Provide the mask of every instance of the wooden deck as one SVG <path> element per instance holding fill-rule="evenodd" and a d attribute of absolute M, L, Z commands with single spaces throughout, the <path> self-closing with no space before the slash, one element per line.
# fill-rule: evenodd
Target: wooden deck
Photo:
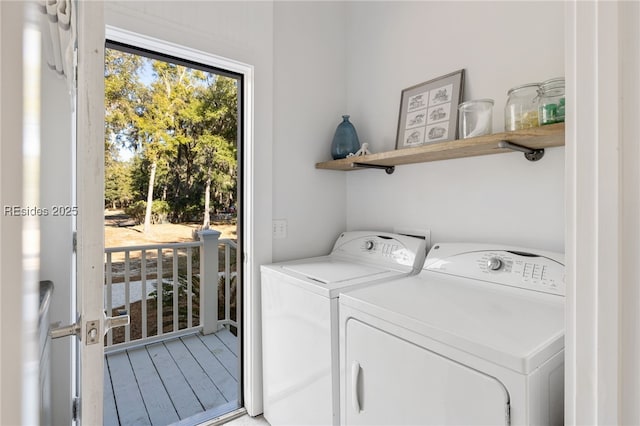
<path fill-rule="evenodd" d="M 199 333 L 105 355 L 104 425 L 167 425 L 175 423 L 190 424 L 189 418 L 203 420 L 203 412 L 214 413 L 210 418 L 217 417 L 221 410 L 238 408 L 239 385 L 238 339 L 225 328 L 216 333 L 204 336 Z"/>

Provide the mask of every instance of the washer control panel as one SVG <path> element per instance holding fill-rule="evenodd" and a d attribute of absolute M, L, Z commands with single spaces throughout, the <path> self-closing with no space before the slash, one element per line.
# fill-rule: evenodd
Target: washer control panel
<path fill-rule="evenodd" d="M 342 233 L 334 245 L 331 255 L 353 258 L 377 263 L 383 266 L 403 266 L 417 271 L 421 269 L 426 255 L 426 243 L 424 239 L 397 234 L 378 232 L 355 231 Z"/>
<path fill-rule="evenodd" d="M 484 245 L 464 243 L 435 244 L 427 256 L 424 269 L 472 279 L 476 279 L 494 283 L 560 295 L 565 295 L 565 275 L 564 258 L 562 254 L 545 251 L 504 246 Z"/>

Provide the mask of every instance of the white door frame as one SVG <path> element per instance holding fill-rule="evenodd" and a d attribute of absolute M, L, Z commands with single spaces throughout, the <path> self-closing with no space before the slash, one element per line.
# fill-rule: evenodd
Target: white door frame
<path fill-rule="evenodd" d="M 565 401 L 565 420 L 567 424 L 640 424 L 640 329 L 640 184 L 638 139 L 640 132 L 640 79 L 640 6 L 637 2 L 573 1 L 566 5 L 566 59 L 567 103 L 566 144 L 566 255 L 567 263 Z"/>
<path fill-rule="evenodd" d="M 243 216 L 242 225 L 243 258 L 242 271 L 242 307 L 243 317 L 241 322 L 243 350 L 242 369 L 244 404 L 250 414 L 259 414 L 255 406 L 261 407 L 261 389 L 256 393 L 254 383 L 261 383 L 261 372 L 259 360 L 261 348 L 257 346 L 254 329 L 245 325 L 254 323 L 253 318 L 256 304 L 255 283 L 258 278 L 254 273 L 255 246 L 254 242 L 255 236 L 253 216 L 254 206 L 254 69 L 251 65 L 156 38 L 107 25 L 105 35 L 107 39 L 156 52 L 226 70 L 243 75 L 243 97 L 242 102 L 243 144 L 242 148 L 243 162 L 243 196 L 241 212 Z"/>

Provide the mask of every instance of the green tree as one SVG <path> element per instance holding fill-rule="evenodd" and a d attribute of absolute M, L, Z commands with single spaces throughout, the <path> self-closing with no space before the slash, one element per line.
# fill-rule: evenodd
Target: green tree
<path fill-rule="evenodd" d="M 105 56 L 105 202 L 115 206 L 129 203 L 133 196 L 131 185 L 131 164 L 119 162 L 119 149 L 137 149 L 137 112 L 141 104 L 140 96 L 144 87 L 140 80 L 140 69 L 143 64 L 143 58 L 139 56 L 112 49 L 105 49 Z"/>
<path fill-rule="evenodd" d="M 201 166 L 205 183 L 204 192 L 204 203 L 203 228 L 208 228 L 210 224 L 211 202 L 211 192 L 213 188 L 216 195 L 231 194 L 237 186 L 237 117 L 238 113 L 237 106 L 238 102 L 236 81 L 227 77 L 215 76 L 210 79 L 210 84 L 204 95 L 200 113 L 204 118 L 206 124 L 204 134 L 200 137 L 196 150 L 199 155 L 199 162 Z M 219 198 L 218 203 L 223 204 L 223 200 Z M 226 206 L 230 205 L 229 199 Z"/>
<path fill-rule="evenodd" d="M 148 232 L 150 228 L 152 208 L 154 196 L 155 175 L 159 164 L 168 162 L 169 158 L 176 155 L 178 147 L 187 136 L 190 127 L 184 123 L 182 118 L 195 91 L 192 82 L 194 78 L 194 71 L 185 67 L 161 61 L 153 61 L 152 66 L 156 78 L 147 89 L 143 109 L 137 120 L 137 126 L 139 130 L 139 139 L 145 158 L 149 161 L 150 167 L 144 226 L 144 231 Z"/>
<path fill-rule="evenodd" d="M 133 198 L 131 168 L 133 163 L 117 160 L 111 160 L 105 167 L 105 203 L 107 203 L 113 208 L 123 207 L 129 204 Z"/>
<path fill-rule="evenodd" d="M 203 224 L 206 228 L 210 222 L 210 213 L 217 208 L 228 208 L 234 201 L 234 194 L 237 189 L 237 165 L 238 101 L 236 80 L 170 63 L 107 49 L 105 72 L 107 118 L 105 124 L 105 152 L 109 202 L 122 202 L 127 197 L 117 193 L 118 181 L 124 180 L 122 166 L 117 164 L 117 152 L 122 149 L 130 149 L 135 152 L 129 168 L 131 201 L 143 202 L 146 209 L 144 217 L 145 231 L 149 230 L 154 200 L 164 201 L 170 205 L 169 218 L 174 221 L 191 220 L 203 213 Z"/>
<path fill-rule="evenodd" d="M 110 150 L 112 145 L 116 145 L 120 148 L 137 149 L 137 129 L 136 120 L 140 107 L 141 101 L 140 97 L 144 87 L 140 80 L 140 70 L 144 62 L 142 57 L 112 49 L 105 49 L 105 137 L 106 149 Z"/>

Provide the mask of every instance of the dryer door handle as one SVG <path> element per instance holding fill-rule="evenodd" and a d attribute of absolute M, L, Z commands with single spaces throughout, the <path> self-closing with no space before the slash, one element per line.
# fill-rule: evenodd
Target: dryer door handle
<path fill-rule="evenodd" d="M 358 389 L 360 372 L 361 369 L 358 361 L 353 361 L 351 371 L 351 393 L 352 405 L 357 414 L 361 412 Z"/>

